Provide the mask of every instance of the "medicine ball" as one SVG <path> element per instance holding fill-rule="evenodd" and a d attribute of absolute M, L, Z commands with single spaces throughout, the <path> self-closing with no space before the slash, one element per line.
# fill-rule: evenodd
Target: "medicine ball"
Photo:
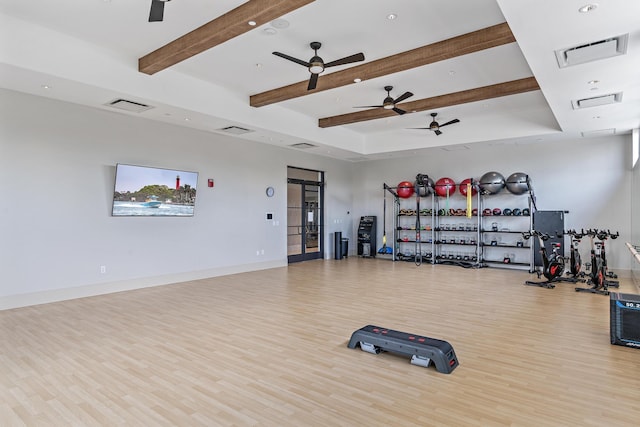
<path fill-rule="evenodd" d="M 435 193 L 439 196 L 444 197 L 448 195 L 450 196 L 454 194 L 456 189 L 456 184 L 451 178 L 444 177 L 437 180 L 435 184 Z"/>
<path fill-rule="evenodd" d="M 530 209 L 528 208 L 524 208 L 522 211 L 522 215 L 526 216 L 530 216 Z"/>
<path fill-rule="evenodd" d="M 512 214 L 512 210 L 509 208 L 505 208 L 503 211 L 503 215 L 507 216 L 511 216 Z"/>
<path fill-rule="evenodd" d="M 521 209 L 517 208 L 516 208 L 514 209 L 513 210 L 513 215 L 516 216 L 521 216 L 522 214 L 522 213 Z"/>
<path fill-rule="evenodd" d="M 425 197 L 430 195 L 433 193 L 435 186 L 434 180 L 425 175 L 418 174 L 414 183 L 415 192 L 421 197 Z"/>
<path fill-rule="evenodd" d="M 520 172 L 515 172 L 508 177 L 506 181 L 506 186 L 507 190 L 513 194 L 518 195 L 525 194 L 529 189 L 529 180 L 528 176 L 524 173 Z"/>
<path fill-rule="evenodd" d="M 397 193 L 398 197 L 403 198 L 407 198 L 411 197 L 414 193 L 414 187 L 412 183 L 407 181 L 403 181 L 398 184 L 397 189 Z"/>
<path fill-rule="evenodd" d="M 478 210 L 477 208 L 473 208 L 472 211 L 472 216 L 477 216 L 478 214 Z"/>
<path fill-rule="evenodd" d="M 492 210 L 488 208 L 483 209 L 483 213 L 482 211 L 483 216 L 491 216 L 492 214 Z"/>
<path fill-rule="evenodd" d="M 496 194 L 500 192 L 505 186 L 505 180 L 502 174 L 493 171 L 485 173 L 480 179 L 479 186 L 483 194 Z"/>
<path fill-rule="evenodd" d="M 459 191 L 463 196 L 467 196 L 467 189 L 469 182 L 471 185 L 471 193 L 474 197 L 477 193 L 477 184 L 473 182 L 470 178 L 465 178 L 459 185 Z"/>
<path fill-rule="evenodd" d="M 494 208 L 492 212 L 492 213 L 494 216 L 498 216 L 502 214 L 502 212 L 500 208 Z"/>

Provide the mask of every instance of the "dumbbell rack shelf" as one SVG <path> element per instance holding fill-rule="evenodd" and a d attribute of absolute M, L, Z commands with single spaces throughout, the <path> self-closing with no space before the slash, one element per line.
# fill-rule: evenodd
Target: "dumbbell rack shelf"
<path fill-rule="evenodd" d="M 468 218 L 464 213 L 466 205 L 466 197 L 458 193 L 447 198 L 432 194 L 420 198 L 420 241 L 416 241 L 416 196 L 401 198 L 391 191 L 394 196 L 393 261 L 414 261 L 417 251 L 421 251 L 423 261 L 432 264 L 450 264 L 477 267 L 526 268 L 533 271 L 533 247 L 521 238 L 522 232 L 532 229 L 532 215 L 486 215 L 484 206 L 490 206 L 492 212 L 497 206 L 501 206 L 500 210 L 515 206 L 522 210 L 526 206 L 531 214 L 531 203 L 529 195 L 474 195 L 472 206 L 478 213 Z M 491 223 L 499 222 L 498 229 L 493 228 Z"/>

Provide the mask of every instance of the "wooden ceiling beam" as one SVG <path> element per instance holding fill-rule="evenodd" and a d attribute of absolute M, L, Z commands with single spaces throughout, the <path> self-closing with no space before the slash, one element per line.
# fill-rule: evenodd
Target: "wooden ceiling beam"
<path fill-rule="evenodd" d="M 316 0 L 250 0 L 221 16 L 184 35 L 162 47 L 140 58 L 138 66 L 140 72 L 151 75 L 194 56 L 288 13 L 315 1 Z M 249 26 L 248 21 L 255 21 L 257 26 Z"/>
<path fill-rule="evenodd" d="M 516 41 L 507 23 L 503 23 L 486 28 L 397 54 L 343 70 L 320 76 L 315 90 L 307 91 L 308 80 L 250 96 L 250 105 L 254 107 L 260 107 L 287 100 L 354 83 L 354 78 L 359 78 L 364 81 L 390 74 L 399 72 L 490 48 L 511 43 Z"/>
<path fill-rule="evenodd" d="M 477 88 L 399 104 L 397 107 L 409 112 L 416 112 L 430 110 L 505 96 L 528 92 L 540 89 L 535 77 L 529 77 L 521 79 Z M 329 117 L 319 119 L 319 127 L 324 128 L 383 118 L 398 116 L 393 110 L 387 110 L 380 108 L 379 108 Z"/>

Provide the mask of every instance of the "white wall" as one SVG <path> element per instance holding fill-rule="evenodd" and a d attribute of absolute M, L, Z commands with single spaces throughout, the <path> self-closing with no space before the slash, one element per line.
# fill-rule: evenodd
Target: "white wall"
<path fill-rule="evenodd" d="M 428 150 L 427 154 L 355 164 L 210 133 L 203 132 L 0 89 L 0 180 L 4 185 L 0 207 L 0 309 L 135 288 L 286 265 L 286 166 L 293 166 L 325 171 L 325 258 L 333 258 L 333 233 L 340 230 L 350 241 L 350 252 L 354 254 L 359 216 L 372 214 L 382 217 L 383 182 L 393 186 L 403 180 L 414 180 L 416 173 L 425 173 L 436 179 L 446 176 L 458 181 L 494 170 L 506 176 L 517 171 L 531 175 L 540 210 L 568 210 L 566 228 L 606 228 L 620 232 L 621 238 L 609 245 L 611 269 L 629 271 L 631 261 L 623 242 L 632 240 L 631 193 L 637 217 L 638 167 L 634 174 L 629 165 L 630 135 L 527 145 L 478 145 L 463 151 Z M 118 162 L 196 171 L 200 173 L 195 217 L 188 218 L 137 218 L 109 216 L 115 169 Z M 274 198 L 266 198 L 264 191 L 269 184 L 277 190 Z M 265 220 L 265 212 L 273 212 L 279 226 Z M 207 177 L 216 180 L 214 189 L 205 188 Z M 378 223 L 378 242 L 382 241 L 382 223 Z M 633 228 L 636 241 L 640 227 Z M 106 273 L 99 272 L 104 264 Z"/>
<path fill-rule="evenodd" d="M 286 265 L 286 166 L 318 169 L 326 172 L 326 258 L 331 256 L 333 232 L 351 224 L 348 213 L 352 208 L 351 165 L 345 162 L 227 137 L 9 91 L 1 90 L 0 95 L 0 182 L 5 183 L 0 208 L 0 309 L 10 307 L 238 272 Z M 112 217 L 110 213 L 116 163 L 136 164 L 200 172 L 195 216 L 188 218 Z M 275 197 L 267 198 L 264 191 L 267 186 L 275 186 Z M 278 225 L 266 220 L 266 212 L 273 212 Z M 206 188 L 207 178 L 215 179 L 215 188 Z M 100 273 L 100 266 L 106 266 L 106 274 Z"/>
<path fill-rule="evenodd" d="M 631 223 L 632 233 L 630 239 L 626 240 L 625 241 L 630 243 L 638 248 L 640 247 L 640 161 L 638 161 L 633 170 L 633 180 L 631 188 L 630 198 L 632 206 L 631 209 L 631 216 L 632 220 Z M 631 258 L 632 273 L 636 284 L 640 291 L 640 262 L 633 258 Z"/>
<path fill-rule="evenodd" d="M 532 178 L 538 210 L 566 210 L 570 212 L 565 217 L 565 228 L 597 228 L 620 232 L 620 238 L 609 243 L 607 251 L 610 268 L 628 273 L 630 266 L 628 251 L 623 243 L 631 238 L 631 209 L 630 198 L 632 175 L 629 162 L 631 135 L 520 145 L 508 144 L 492 145 L 484 144 L 460 151 L 448 151 L 438 148 L 430 149 L 426 155 L 418 155 L 402 158 L 391 158 L 358 165 L 356 177 L 358 184 L 363 190 L 357 192 L 354 202 L 357 215 L 377 215 L 382 219 L 383 201 L 383 183 L 393 186 L 404 180 L 413 182 L 417 173 L 427 174 L 435 180 L 445 176 L 459 182 L 468 177 L 480 178 L 485 172 L 496 171 L 507 177 L 514 172 L 525 172 Z M 586 258 L 589 248 L 586 238 L 580 248 Z M 392 225 L 391 211 L 387 208 L 387 231 Z M 378 231 L 378 242 L 382 242 L 382 231 Z M 382 230 L 382 223 L 377 229 Z"/>

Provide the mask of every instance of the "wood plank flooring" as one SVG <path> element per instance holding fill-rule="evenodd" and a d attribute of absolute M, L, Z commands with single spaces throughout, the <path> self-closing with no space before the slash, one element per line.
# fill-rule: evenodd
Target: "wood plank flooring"
<path fill-rule="evenodd" d="M 4 311 L 0 313 L 0 426 L 635 426 L 640 425 L 640 350 L 609 344 L 609 297 L 574 292 L 574 284 L 562 283 L 552 290 L 521 285 L 536 276 L 520 271 L 434 266 L 353 257 L 341 260 L 310 261 L 286 267 Z M 409 359 L 384 352 L 378 356 L 346 347 L 352 332 L 369 323 L 450 341 L 461 365 L 449 375 L 409 364 Z M 629 279 L 621 279 L 621 292 L 638 293 Z"/>

